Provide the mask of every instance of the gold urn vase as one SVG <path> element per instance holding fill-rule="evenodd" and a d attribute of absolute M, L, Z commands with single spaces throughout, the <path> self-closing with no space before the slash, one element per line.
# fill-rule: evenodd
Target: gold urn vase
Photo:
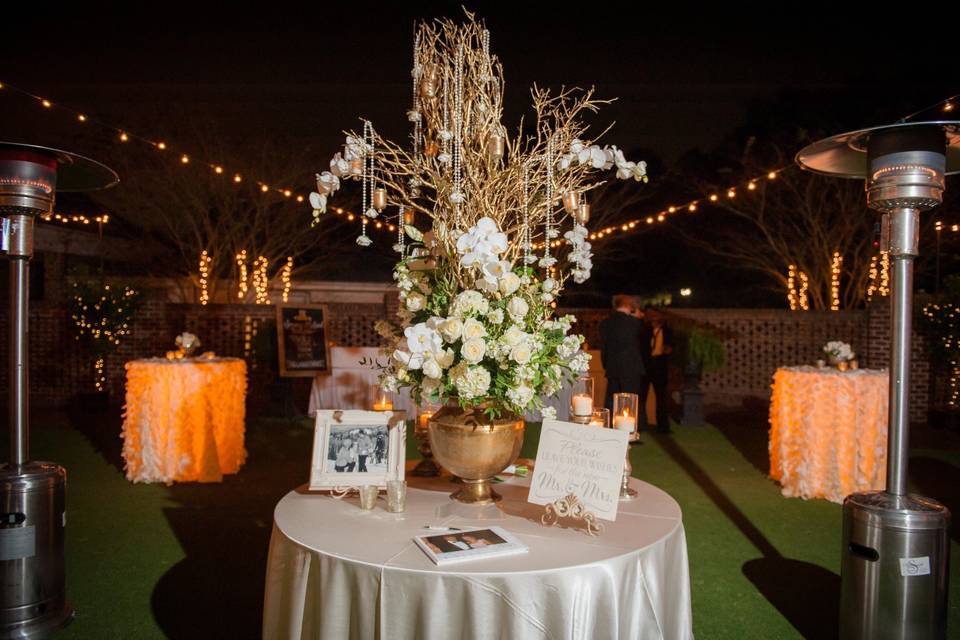
<path fill-rule="evenodd" d="M 509 412 L 496 419 L 490 419 L 484 412 L 484 407 L 462 409 L 456 401 L 451 401 L 432 416 L 428 424 L 429 439 L 434 459 L 442 466 L 462 480 L 462 487 L 451 495 L 451 499 L 468 504 L 491 504 L 501 498 L 491 487 L 493 477 L 515 461 L 522 447 L 525 424 L 521 417 Z"/>

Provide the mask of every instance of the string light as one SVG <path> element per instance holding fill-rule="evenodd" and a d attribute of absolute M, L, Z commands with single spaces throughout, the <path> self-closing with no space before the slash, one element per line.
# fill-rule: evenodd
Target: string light
<path fill-rule="evenodd" d="M 208 282 L 211 270 L 212 263 L 212 259 L 205 249 L 201 254 L 199 262 L 199 281 L 201 290 L 200 293 L 200 304 L 204 306 L 208 304 L 209 300 Z"/>
<path fill-rule="evenodd" d="M 797 274 L 795 265 L 791 264 L 788 269 L 787 289 L 788 293 L 788 302 L 791 311 L 796 311 L 798 307 L 798 296 L 796 290 L 796 276 Z"/>
<path fill-rule="evenodd" d="M 798 297 L 798 301 L 801 311 L 809 311 L 809 303 L 808 296 L 809 280 L 807 275 L 804 271 L 799 271 L 798 274 L 801 283 Z"/>
<path fill-rule="evenodd" d="M 281 278 L 283 286 L 282 296 L 282 300 L 284 303 L 288 302 L 289 294 L 292 284 L 291 277 L 293 265 L 293 257 L 289 255 L 281 273 Z"/>
<path fill-rule="evenodd" d="M 842 255 L 838 252 L 834 252 L 832 260 L 831 271 L 831 311 L 838 311 L 840 307 L 840 299 L 839 295 L 840 287 L 840 278 L 843 259 Z"/>
<path fill-rule="evenodd" d="M 868 301 L 872 300 L 875 294 L 884 297 L 889 296 L 889 252 L 882 251 L 872 257 L 868 273 L 868 285 L 866 293 Z"/>
<path fill-rule="evenodd" d="M 106 379 L 104 373 L 104 358 L 98 358 L 94 365 L 95 371 L 95 388 L 98 393 L 104 390 Z"/>
<path fill-rule="evenodd" d="M 260 256 L 254 261 L 252 277 L 255 294 L 255 303 L 259 305 L 264 304 L 271 304 L 268 295 L 268 288 L 269 284 L 267 275 L 268 259 L 263 256 Z"/>
<path fill-rule="evenodd" d="M 68 112 L 79 122 L 84 123 L 90 121 L 99 125 L 110 132 L 111 137 L 118 136 L 120 141 L 125 142 L 137 140 L 153 147 L 158 150 L 167 150 L 167 143 L 136 134 L 109 122 L 91 118 L 86 114 L 58 103 L 56 106 L 57 110 Z M 13 92 L 34 100 L 47 109 L 52 109 L 55 105 L 48 99 L 44 98 L 18 87 L 0 83 L 0 88 L 7 88 Z M 287 197 L 293 196 L 293 190 L 284 188 L 268 187 L 264 186 L 263 192 L 273 191 Z M 205 161 L 201 162 L 210 167 L 219 175 L 227 170 L 220 164 Z M 180 161 L 184 165 L 190 163 L 190 156 L 181 152 Z M 238 183 L 242 181 L 235 177 L 234 182 Z"/>
<path fill-rule="evenodd" d="M 64 224 L 71 223 L 76 223 L 88 225 L 93 223 L 100 224 L 105 224 L 109 222 L 110 217 L 107 213 L 91 217 L 80 214 L 72 214 L 72 215 L 57 213 L 49 214 L 41 215 L 40 219 L 46 222 L 59 222 Z"/>
<path fill-rule="evenodd" d="M 890 295 L 890 260 L 888 251 L 883 251 L 881 254 L 881 262 L 880 283 L 878 292 L 881 296 L 885 297 Z"/>
<path fill-rule="evenodd" d="M 248 291 L 247 274 L 247 254 L 245 250 L 242 250 L 236 255 L 235 260 L 238 266 L 239 273 L 238 284 L 238 290 L 237 297 L 242 300 L 245 299 Z"/>
<path fill-rule="evenodd" d="M 236 183 L 240 183 L 242 180 L 242 178 L 240 174 L 235 174 L 233 178 L 233 181 Z"/>

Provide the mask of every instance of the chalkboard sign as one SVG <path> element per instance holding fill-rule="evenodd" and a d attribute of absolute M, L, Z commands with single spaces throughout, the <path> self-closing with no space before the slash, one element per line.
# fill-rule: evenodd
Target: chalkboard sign
<path fill-rule="evenodd" d="M 277 305 L 277 317 L 279 367 L 280 375 L 286 377 L 309 377 L 330 372 L 330 355 L 326 332 L 326 328 L 330 317 L 325 306 L 283 306 Z"/>

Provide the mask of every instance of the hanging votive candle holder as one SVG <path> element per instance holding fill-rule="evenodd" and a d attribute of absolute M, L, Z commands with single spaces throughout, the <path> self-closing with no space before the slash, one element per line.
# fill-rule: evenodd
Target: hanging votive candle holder
<path fill-rule="evenodd" d="M 415 215 L 415 211 L 411 209 L 406 209 L 403 214 L 403 221 L 405 225 L 414 225 L 416 217 Z"/>
<path fill-rule="evenodd" d="M 385 188 L 376 188 L 373 193 L 372 198 L 372 206 L 379 211 L 383 211 L 387 206 L 387 192 Z"/>
<path fill-rule="evenodd" d="M 356 157 L 350 161 L 350 173 L 354 175 L 362 175 L 364 170 L 362 157 Z"/>
<path fill-rule="evenodd" d="M 609 428 L 610 424 L 610 411 L 606 408 L 600 408 L 593 411 L 589 424 L 591 426 L 595 426 L 603 428 Z"/>
<path fill-rule="evenodd" d="M 503 136 L 498 134 L 491 134 L 487 141 L 487 152 L 489 157 L 493 160 L 499 160 L 504 155 L 505 147 L 505 141 Z"/>
<path fill-rule="evenodd" d="M 637 426 L 639 398 L 637 394 L 629 393 L 615 393 L 613 396 L 613 410 L 612 415 L 613 427 L 619 430 L 628 431 L 631 435 L 631 439 L 633 439 Z"/>
<path fill-rule="evenodd" d="M 576 212 L 576 221 L 581 225 L 585 225 L 589 222 L 590 218 L 590 204 L 586 203 L 581 203 Z"/>
<path fill-rule="evenodd" d="M 579 192 L 572 190 L 564 193 L 562 199 L 564 210 L 569 214 L 575 214 L 580 206 L 580 201 Z"/>
<path fill-rule="evenodd" d="M 594 381 L 592 377 L 584 375 L 579 377 L 573 381 L 571 389 L 570 416 L 571 421 L 585 424 L 589 423 L 594 411 Z"/>

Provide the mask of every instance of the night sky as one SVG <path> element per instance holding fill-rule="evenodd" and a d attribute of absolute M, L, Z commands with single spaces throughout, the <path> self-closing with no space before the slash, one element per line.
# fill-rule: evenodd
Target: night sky
<path fill-rule="evenodd" d="M 601 114 L 598 124 L 617 121 L 607 140 L 650 162 L 662 175 L 651 174 L 651 207 L 669 202 L 683 176 L 677 173 L 682 159 L 693 151 L 706 154 L 750 126 L 757 109 L 784 108 L 800 125 L 857 128 L 891 121 L 959 91 L 947 46 L 948 32 L 934 34 L 935 15 L 915 24 L 900 19 L 872 24 L 815 7 L 782 6 L 745 15 L 684 9 L 660 15 L 644 3 L 575 4 L 561 14 L 556 4 L 467 3 L 491 28 L 493 52 L 503 61 L 507 82 L 506 123 L 514 124 L 525 108 L 530 84 L 596 86 L 600 95 L 620 99 Z M 195 5 L 157 5 L 151 14 L 135 14 L 128 4 L 103 4 L 8 16 L 0 29 L 0 79 L 149 135 L 155 133 L 188 148 L 188 134 L 177 126 L 182 113 L 210 120 L 241 155 L 245 139 L 271 138 L 315 150 L 316 164 L 304 168 L 306 192 L 312 171 L 322 169 L 342 141 L 341 130 L 356 126 L 359 116 L 372 119 L 380 131 L 396 139 L 407 132 L 413 20 L 460 14 L 460 3 L 313 3 L 310 8 L 263 4 L 250 10 L 233 3 L 198 10 Z M 615 278 L 593 284 L 603 290 L 627 287 L 641 292 L 682 285 L 702 271 L 667 230 L 634 235 L 629 249 L 638 255 L 633 272 L 646 275 L 633 284 Z M 62 146 L 74 126 L 9 93 L 0 95 L 0 138 Z M 110 164 L 115 154 L 139 152 L 104 139 L 70 140 L 83 152 Z M 894 38 L 893 27 L 906 29 L 914 40 Z M 791 104 L 789 95 L 803 95 L 802 104 Z M 735 283 L 739 276 L 721 269 Z M 886 51 L 893 42 L 903 50 Z"/>

